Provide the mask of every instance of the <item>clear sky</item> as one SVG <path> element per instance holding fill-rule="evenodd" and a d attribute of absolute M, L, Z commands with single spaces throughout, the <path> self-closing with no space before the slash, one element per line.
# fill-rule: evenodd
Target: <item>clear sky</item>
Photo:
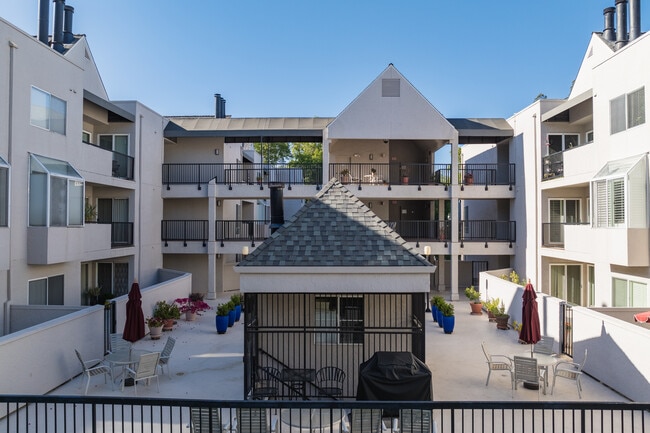
<path fill-rule="evenodd" d="M 540 92 L 551 98 L 567 98 L 592 33 L 604 30 L 603 8 L 615 5 L 613 0 L 308 0 L 67 0 L 66 4 L 74 7 L 73 32 L 85 34 L 111 100 L 138 100 L 163 115 L 213 115 L 215 92 L 227 99 L 226 112 L 234 117 L 336 116 L 391 62 L 445 117 L 508 117 L 529 105 Z M 38 0 L 0 0 L 0 16 L 32 35 L 37 33 Z M 650 0 L 642 1 L 642 31 L 646 31 L 650 10 Z"/>

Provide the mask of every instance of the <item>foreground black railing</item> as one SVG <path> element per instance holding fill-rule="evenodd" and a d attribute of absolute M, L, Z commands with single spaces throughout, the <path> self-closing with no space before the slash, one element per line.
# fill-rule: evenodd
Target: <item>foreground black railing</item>
<path fill-rule="evenodd" d="M 100 432 L 232 432 L 250 433 L 306 431 L 322 433 L 355 432 L 414 433 L 453 432 L 457 433 L 554 432 L 578 433 L 591 432 L 613 433 L 618 432 L 644 433 L 650 417 L 650 403 L 546 402 L 516 402 L 512 401 L 474 402 L 286 401 L 232 401 L 98 397 L 5 395 L 0 397 L 0 431 L 13 433 Z"/>

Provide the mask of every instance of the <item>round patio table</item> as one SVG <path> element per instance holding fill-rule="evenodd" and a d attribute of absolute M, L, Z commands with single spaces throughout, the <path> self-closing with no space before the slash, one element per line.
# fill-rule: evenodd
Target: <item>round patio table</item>
<path fill-rule="evenodd" d="M 531 357 L 537 360 L 538 368 L 544 370 L 544 394 L 546 394 L 546 389 L 548 385 L 549 368 L 555 365 L 559 361 L 557 357 L 553 355 L 538 353 L 526 351 L 509 357 L 514 360 L 514 356 L 528 357 L 529 358 Z M 524 382 L 523 387 L 530 389 L 538 389 L 539 384 Z"/>
<path fill-rule="evenodd" d="M 124 376 L 125 368 L 129 366 L 137 364 L 140 360 L 140 356 L 147 353 L 152 353 L 148 350 L 138 349 L 130 349 L 128 350 L 121 350 L 110 353 L 104 358 L 106 362 L 111 365 L 111 370 L 113 370 L 117 367 L 122 367 L 122 371 L 121 375 Z M 125 381 L 125 386 L 132 386 L 132 382 L 130 385 L 128 380 L 126 383 Z"/>
<path fill-rule="evenodd" d="M 281 410 L 280 417 L 281 422 L 292 427 L 296 427 L 300 429 L 308 429 L 312 432 L 317 431 L 336 432 L 340 431 L 340 424 L 346 415 L 344 409 L 312 408 L 288 408 Z"/>

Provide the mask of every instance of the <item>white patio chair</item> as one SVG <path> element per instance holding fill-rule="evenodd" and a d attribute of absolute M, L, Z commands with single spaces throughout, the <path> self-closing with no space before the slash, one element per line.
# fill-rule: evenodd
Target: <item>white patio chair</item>
<path fill-rule="evenodd" d="M 230 430 L 230 423 L 222 424 L 220 414 L 220 408 L 195 407 L 191 407 L 190 410 L 191 417 L 190 418 L 191 433 L 221 433 Z"/>
<path fill-rule="evenodd" d="M 553 355 L 554 353 L 553 349 L 555 341 L 553 337 L 545 337 L 547 336 L 541 338 L 541 340 L 533 346 L 533 352 L 543 354 L 549 355 Z"/>
<path fill-rule="evenodd" d="M 236 429 L 237 433 L 271 433 L 276 431 L 277 421 L 277 417 L 268 415 L 268 410 L 265 408 L 236 408 Z"/>
<path fill-rule="evenodd" d="M 422 409 L 401 409 L 399 416 L 401 433 L 432 433 L 432 414 L 430 410 Z"/>
<path fill-rule="evenodd" d="M 485 342 L 481 342 L 481 346 L 486 359 L 489 370 L 485 386 L 487 387 L 489 382 L 490 376 L 492 371 L 508 371 L 511 377 L 510 376 L 511 383 L 513 379 L 512 374 L 512 364 L 511 359 L 504 355 L 491 355 L 487 349 L 487 346 Z"/>
<path fill-rule="evenodd" d="M 79 352 L 75 349 L 76 355 L 80 362 L 82 366 L 83 371 L 82 382 L 83 387 L 83 377 L 87 377 L 87 383 L 85 389 L 84 395 L 87 395 L 91 378 L 91 377 L 103 374 L 105 382 L 106 383 L 106 375 L 110 376 L 112 389 L 113 389 L 113 376 L 111 368 L 107 366 L 102 364 L 100 359 L 94 359 L 86 361 L 83 360 Z"/>
<path fill-rule="evenodd" d="M 350 426 L 349 430 L 344 423 L 342 430 L 346 433 L 377 433 L 380 431 L 382 414 L 382 409 L 367 409 L 352 409 Z"/>
<path fill-rule="evenodd" d="M 169 365 L 169 361 L 171 357 L 171 353 L 174 347 L 176 340 L 172 337 L 168 337 L 168 338 L 159 359 L 158 364 L 160 367 L 161 374 L 164 374 L 164 366 L 167 366 L 167 372 L 169 377 L 171 378 L 171 373 Z"/>
<path fill-rule="evenodd" d="M 122 392 L 124 389 L 125 383 L 128 378 L 132 378 L 134 382 L 134 391 L 137 396 L 137 382 L 145 380 L 149 383 L 150 379 L 155 378 L 157 382 L 157 389 L 159 393 L 159 383 L 157 371 L 158 360 L 161 352 L 145 353 L 141 355 L 136 370 L 129 367 L 125 368 L 125 374 L 122 383 Z"/>
<path fill-rule="evenodd" d="M 121 333 L 111 333 L 110 336 L 110 348 L 109 350 L 111 353 L 124 350 L 130 350 L 132 347 L 132 343 L 126 340 L 124 340 Z"/>
<path fill-rule="evenodd" d="M 558 377 L 573 381 L 576 383 L 579 397 L 581 400 L 581 393 L 582 389 L 580 379 L 583 373 L 582 370 L 587 358 L 587 349 L 585 349 L 584 357 L 581 363 L 577 363 L 568 361 L 561 361 L 556 364 L 553 371 L 554 373 L 553 381 L 551 389 L 551 394 L 553 394 L 556 378 Z"/>
<path fill-rule="evenodd" d="M 545 387 L 545 383 L 544 377 L 538 367 L 536 358 L 514 356 L 514 371 L 512 387 L 513 392 L 513 396 L 519 382 L 523 382 L 537 384 L 538 388 L 538 395 L 539 393 L 539 385 L 541 381 L 543 387 Z M 545 388 L 544 389 L 545 394 Z"/>

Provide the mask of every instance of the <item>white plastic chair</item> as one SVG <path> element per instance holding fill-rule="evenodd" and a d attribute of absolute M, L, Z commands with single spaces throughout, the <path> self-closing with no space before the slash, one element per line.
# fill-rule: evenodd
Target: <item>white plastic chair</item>
<path fill-rule="evenodd" d="M 553 349 L 555 341 L 553 337 L 542 337 L 538 343 L 533 346 L 533 352 L 543 354 L 550 355 L 554 355 Z"/>
<path fill-rule="evenodd" d="M 504 355 L 491 355 L 487 349 L 486 343 L 482 341 L 481 346 L 486 359 L 489 370 L 485 386 L 487 387 L 489 382 L 490 376 L 492 371 L 508 371 L 511 377 L 510 378 L 511 382 L 513 380 L 512 375 L 512 364 L 511 359 Z"/>
<path fill-rule="evenodd" d="M 537 364 L 537 360 L 535 358 L 514 356 L 513 394 L 517 387 L 517 383 L 522 382 L 532 383 L 538 385 L 538 395 L 539 393 L 539 387 L 540 381 L 545 388 L 545 382 L 543 374 L 541 374 Z M 544 387 L 544 393 L 546 392 Z"/>
<path fill-rule="evenodd" d="M 102 364 L 100 359 L 94 359 L 86 361 L 83 360 L 79 352 L 75 349 L 76 355 L 80 362 L 82 366 L 83 371 L 83 375 L 87 378 L 87 383 L 85 389 L 84 395 L 87 395 L 91 378 L 91 377 L 103 374 L 105 382 L 106 384 L 106 376 L 108 375 L 111 379 L 111 385 L 113 390 L 113 377 L 111 368 L 107 366 Z"/>
<path fill-rule="evenodd" d="M 128 351 L 132 348 L 132 343 L 126 340 L 124 340 L 121 333 L 111 333 L 110 336 L 110 352 L 112 353 L 124 350 Z"/>
<path fill-rule="evenodd" d="M 400 423 L 400 429 L 401 433 L 431 433 L 432 429 L 432 414 L 430 410 L 422 409 L 401 409 L 399 417 Z"/>
<path fill-rule="evenodd" d="M 169 361 L 171 356 L 171 353 L 174 347 L 176 340 L 172 337 L 168 337 L 168 338 L 162 352 L 161 352 L 158 364 L 160 366 L 161 374 L 164 374 L 164 366 L 167 366 L 167 372 L 169 377 L 171 378 L 171 373 L 169 365 Z"/>
<path fill-rule="evenodd" d="M 554 373 L 553 381 L 551 389 L 551 394 L 553 394 L 556 378 L 558 377 L 574 381 L 577 387 L 579 397 L 581 400 L 581 393 L 582 389 L 580 379 L 583 373 L 582 370 L 587 358 L 587 349 L 585 349 L 584 357 L 581 363 L 577 363 L 568 361 L 561 361 L 556 364 L 553 371 Z"/>
<path fill-rule="evenodd" d="M 159 393 L 159 383 L 157 371 L 158 361 L 160 356 L 160 352 L 142 354 L 135 370 L 129 367 L 125 368 L 125 374 L 122 383 L 122 391 L 124 390 L 124 386 L 127 378 L 132 378 L 134 381 L 134 391 L 137 396 L 137 382 L 145 380 L 149 382 L 150 379 L 155 378 L 157 382 L 157 389 Z"/>
<path fill-rule="evenodd" d="M 276 431 L 277 419 L 275 416 L 271 416 L 269 421 L 269 416 L 266 408 L 236 408 L 236 419 L 237 423 L 236 428 L 237 433 L 272 433 Z"/>
<path fill-rule="evenodd" d="M 230 423 L 222 424 L 220 417 L 220 408 L 196 407 L 191 407 L 190 409 L 191 417 L 191 433 L 221 433 L 225 431 L 230 431 Z"/>

